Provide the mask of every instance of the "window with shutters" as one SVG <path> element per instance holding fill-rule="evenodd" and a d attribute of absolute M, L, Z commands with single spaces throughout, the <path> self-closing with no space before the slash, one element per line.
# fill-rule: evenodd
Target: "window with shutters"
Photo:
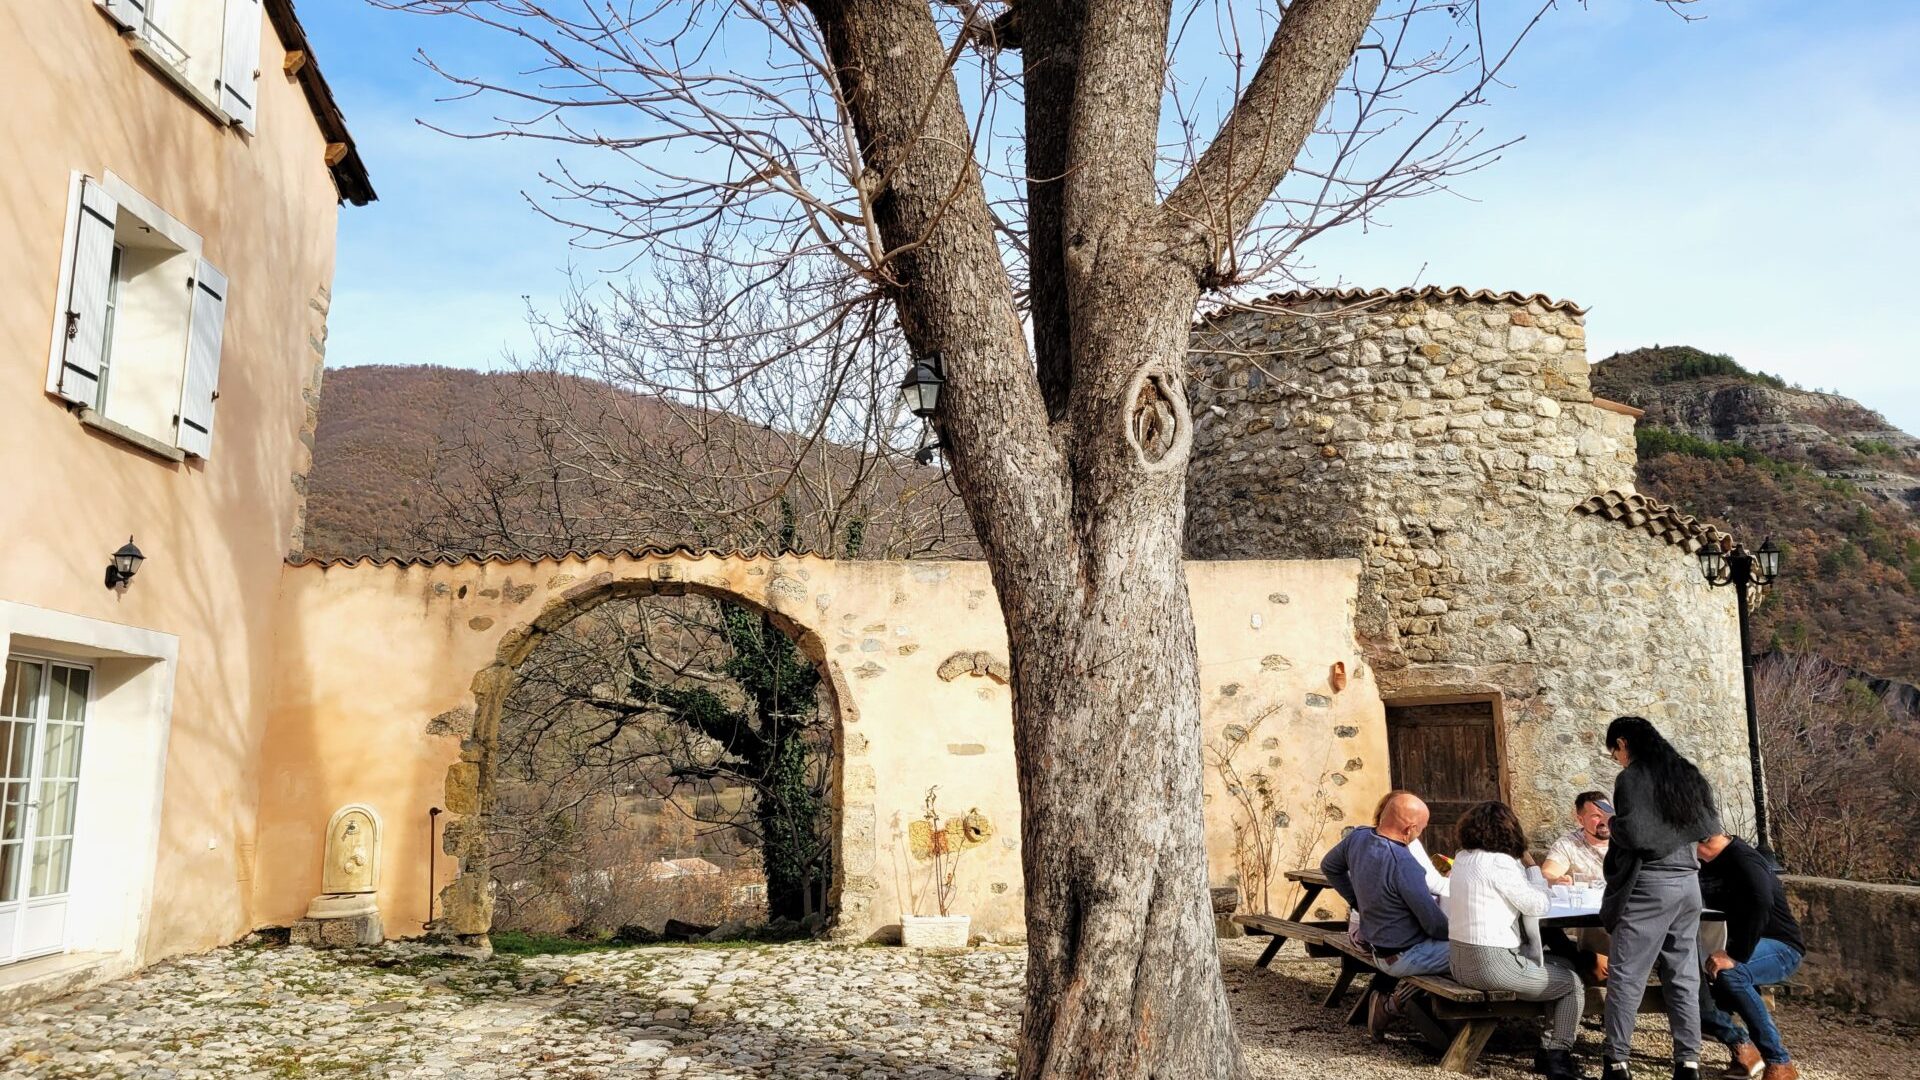
<path fill-rule="evenodd" d="M 225 316 L 226 278 L 203 257 L 200 237 L 109 172 L 102 180 L 75 176 L 47 390 L 72 405 L 84 421 L 168 457 L 209 455 Z"/>
<path fill-rule="evenodd" d="M 179 84 L 193 100 L 220 121 L 236 124 L 251 132 L 255 126 L 255 96 L 258 74 L 262 28 L 262 0 L 93 0 L 127 35 L 134 49 L 156 69 Z"/>

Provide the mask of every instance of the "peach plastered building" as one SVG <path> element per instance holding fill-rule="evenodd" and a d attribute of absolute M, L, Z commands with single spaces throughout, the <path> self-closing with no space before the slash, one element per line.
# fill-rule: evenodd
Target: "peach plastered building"
<path fill-rule="evenodd" d="M 371 201 L 370 183 L 287 0 L 0 0 L 0 229 L 8 240 L 0 271 L 0 645 L 6 661 L 0 728 L 0 990 L 69 985 L 235 938 L 250 928 L 258 767 L 272 676 L 270 613 L 286 554 L 298 535 L 341 204 Z M 106 586 L 110 555 L 131 542 L 146 558 L 124 589 Z"/>

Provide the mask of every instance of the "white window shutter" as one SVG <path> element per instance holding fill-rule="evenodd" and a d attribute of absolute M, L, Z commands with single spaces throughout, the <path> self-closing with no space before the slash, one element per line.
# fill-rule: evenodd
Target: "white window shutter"
<path fill-rule="evenodd" d="M 96 4 L 105 10 L 115 23 L 125 29 L 138 30 L 144 28 L 146 16 L 146 0 L 96 0 Z"/>
<path fill-rule="evenodd" d="M 255 132 L 258 79 L 262 30 L 262 6 L 260 0 L 226 0 L 219 104 L 247 133 Z"/>
<path fill-rule="evenodd" d="M 201 258 L 197 263 L 193 282 L 188 346 L 180 409 L 176 424 L 175 444 L 186 452 L 203 458 L 209 456 L 215 414 L 228 282 L 223 273 Z"/>
<path fill-rule="evenodd" d="M 70 401 L 91 407 L 97 404 L 103 353 L 107 343 L 107 308 L 111 279 L 117 203 L 96 181 L 83 179 L 74 206 L 75 219 L 67 262 L 65 305 L 56 332 L 64 339 L 56 344 L 54 369 L 49 373 L 48 390 Z"/>

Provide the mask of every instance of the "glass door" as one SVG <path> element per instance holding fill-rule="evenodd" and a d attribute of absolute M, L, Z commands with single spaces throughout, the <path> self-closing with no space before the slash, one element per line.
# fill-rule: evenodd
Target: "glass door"
<path fill-rule="evenodd" d="M 82 738 L 91 685 L 90 668 L 16 655 L 8 658 L 0 696 L 0 963 L 62 950 L 65 943 L 74 828 L 76 820 Z"/>

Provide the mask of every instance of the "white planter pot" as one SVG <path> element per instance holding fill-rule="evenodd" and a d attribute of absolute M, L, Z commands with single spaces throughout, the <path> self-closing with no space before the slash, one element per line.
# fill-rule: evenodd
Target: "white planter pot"
<path fill-rule="evenodd" d="M 914 948 L 964 948 L 969 944 L 970 928 L 970 915 L 930 916 L 903 915 L 901 921 L 903 946 Z"/>

